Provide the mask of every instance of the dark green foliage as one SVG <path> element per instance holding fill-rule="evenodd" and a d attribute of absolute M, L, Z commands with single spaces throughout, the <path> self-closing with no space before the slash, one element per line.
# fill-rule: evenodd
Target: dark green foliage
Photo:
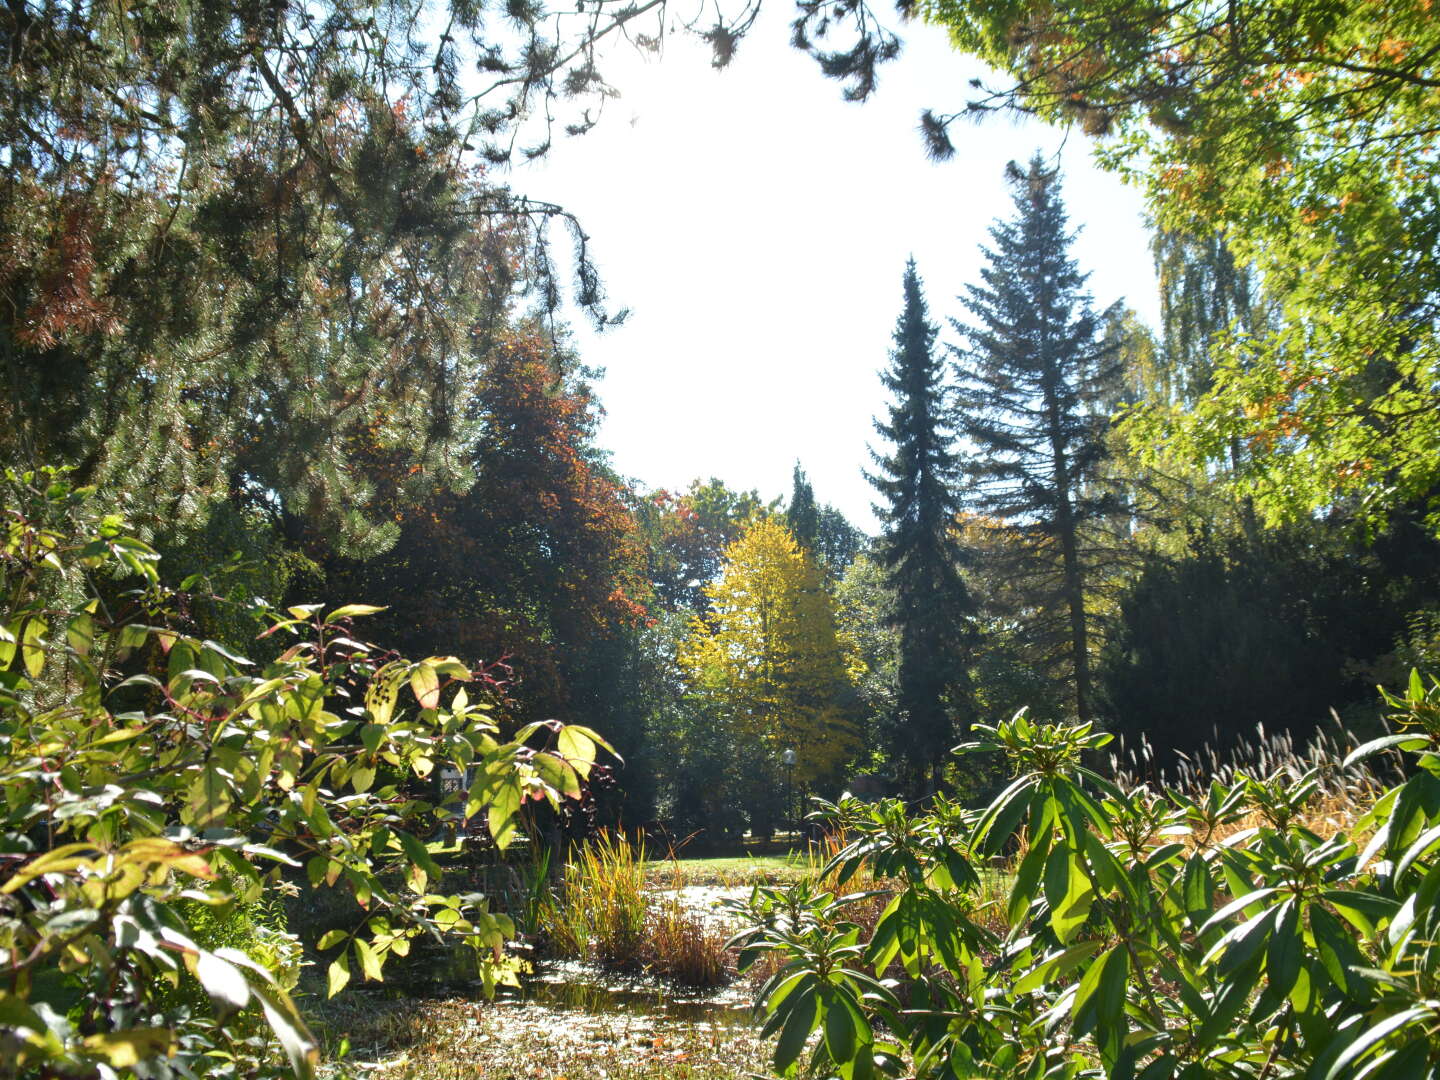
<path fill-rule="evenodd" d="M 514 926 L 475 894 L 441 895 L 432 884 L 443 875 L 427 838 L 443 823 L 473 817 L 486 845 L 503 848 L 515 837 L 521 803 L 541 799 L 556 807 L 579 796 L 603 741 L 589 729 L 553 723 L 523 728 L 505 742 L 485 703 L 469 698 L 473 672 L 450 656 L 408 661 L 357 640 L 354 621 L 378 610 L 368 605 L 302 605 L 277 614 L 249 657 L 191 632 L 187 595 L 162 586 L 156 552 L 58 472 L 23 473 L 0 471 L 8 527 L 0 544 L 0 785 L 5 794 L 0 867 L 0 1071 L 26 1076 L 213 1077 L 315 1076 L 319 1049 L 290 996 L 296 958 L 289 938 L 262 931 L 255 904 L 269 890 L 344 890 L 352 899 L 353 920 L 320 936 L 332 996 L 353 979 L 380 980 L 387 962 L 423 938 L 465 947 L 489 991 L 518 968 L 502 949 Z M 436 772 L 472 773 L 469 788 L 437 799 Z"/>
<path fill-rule="evenodd" d="M 820 523 L 820 512 L 815 499 L 813 488 L 797 460 L 793 472 L 792 492 L 785 513 L 785 524 L 791 534 L 801 546 L 812 553 L 816 552 Z"/>
<path fill-rule="evenodd" d="M 792 491 L 785 513 L 786 526 L 799 544 L 816 558 L 831 581 L 837 580 L 858 555 L 866 542 L 866 536 L 845 518 L 844 514 L 832 506 L 817 504 L 811 484 L 797 461 L 794 470 Z"/>
<path fill-rule="evenodd" d="M 1440 601 L 1440 548 L 1411 516 L 1400 520 L 1371 546 L 1358 546 L 1341 522 L 1320 522 L 1250 535 L 1221 536 L 1208 532 L 1194 538 L 1187 553 L 1177 558 L 1153 556 L 1121 601 L 1119 618 L 1097 674 L 1108 729 L 1123 734 L 1132 747 L 1144 738 L 1155 749 L 1157 768 L 1171 767 L 1175 750 L 1193 755 L 1206 742 L 1222 749 L 1263 725 L 1265 731 L 1307 737 L 1335 711 L 1363 724 L 1377 679 L 1392 676 L 1388 657 L 1407 632 L 1406 613 Z"/>
<path fill-rule="evenodd" d="M 973 637 L 970 621 L 975 609 L 960 573 L 960 553 L 953 530 L 957 507 L 955 489 L 958 474 L 941 381 L 943 366 L 933 349 L 937 330 L 929 321 L 919 276 L 912 259 L 904 274 L 904 307 L 896 325 L 891 365 L 880 378 L 893 398 L 886 421 L 876 421 L 876 429 L 893 448 L 886 456 L 871 450 L 877 471 L 867 475 L 883 501 L 875 507 L 884 529 L 876 551 L 895 599 L 893 619 L 900 632 L 896 709 L 889 721 L 888 740 L 894 759 L 903 763 L 908 785 L 917 790 L 932 787 L 957 730 L 966 730 L 972 717 L 967 676 Z"/>
<path fill-rule="evenodd" d="M 1072 683 L 1077 715 L 1086 720 L 1093 712 L 1089 663 L 1093 620 L 1086 609 L 1090 548 L 1088 527 L 1109 517 L 1118 508 L 1114 494 L 1099 484 L 1108 418 L 1095 409 L 1111 395 L 1118 341 L 1100 336 L 1109 312 L 1097 317 L 1083 288 L 1086 279 L 1067 252 L 1071 243 L 1056 170 L 1047 169 L 1037 153 L 1024 172 L 1012 163 L 1008 172 L 1017 217 L 993 225 L 982 285 L 971 285 L 962 300 L 974 322 L 952 321 L 966 343 L 956 350 L 956 429 L 976 450 L 965 464 L 965 503 L 977 513 L 1003 524 L 1008 542 L 996 547 L 1012 586 L 1027 598 L 1027 632 Z"/>
<path fill-rule="evenodd" d="M 531 101 L 576 68 L 594 68 L 585 44 L 639 16 L 639 11 L 595 13 L 572 25 L 517 7 L 511 29 L 495 35 L 479 20 L 427 0 L 266 6 L 235 0 L 190 4 L 69 5 L 33 0 L 0 9 L 0 385 L 0 456 L 15 464 L 68 463 L 80 479 L 112 491 L 140 527 L 156 535 L 200 524 L 217 501 L 260 510 L 292 548 L 312 529 L 349 554 L 370 555 L 395 542 L 394 524 L 368 505 L 371 491 L 346 454 L 356 435 L 378 439 L 448 485 L 464 484 L 452 450 L 464 433 L 461 394 L 475 372 L 466 361 L 506 323 L 508 306 L 527 292 L 550 312 L 561 296 L 549 252 L 548 223 L 575 224 L 561 208 L 533 202 L 484 176 L 476 158 L 494 159 L 523 134 Z M 600 293 L 579 228 L 573 228 L 580 254 L 577 299 L 605 320 Z M 478 123 L 477 87 L 457 74 L 484 55 L 491 123 Z"/>

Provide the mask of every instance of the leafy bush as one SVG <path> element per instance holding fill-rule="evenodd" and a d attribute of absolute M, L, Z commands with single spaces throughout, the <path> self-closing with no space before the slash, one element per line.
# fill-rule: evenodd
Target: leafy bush
<path fill-rule="evenodd" d="M 291 608 L 263 635 L 274 656 L 255 663 L 223 645 L 187 634 L 186 595 L 162 588 L 153 549 L 128 534 L 120 518 L 93 512 L 87 491 L 70 490 L 59 475 L 4 473 L 0 557 L 0 1061 L 30 1076 L 313 1075 L 317 1046 L 287 991 L 289 948 L 235 923 L 272 886 L 338 886 L 351 890 L 362 910 L 355 926 L 329 931 L 318 945 L 339 950 L 327 968 L 332 995 L 356 972 L 372 980 L 419 935 L 442 936 L 478 951 L 487 981 L 512 977 L 503 946 L 514 927 L 477 896 L 439 896 L 427 890 L 439 870 L 425 837 L 446 817 L 484 813 L 494 843 L 508 844 L 523 799 L 577 796 L 601 740 L 585 728 L 533 724 L 503 743 L 484 709 L 465 695 L 470 672 L 452 657 L 399 660 L 355 639 L 350 622 L 376 609 L 352 604 L 323 614 L 315 605 Z M 439 803 L 432 776 L 441 765 L 470 771 L 469 791 Z M 198 1009 L 175 997 L 187 977 L 204 988 Z M 262 1018 L 271 1041 L 245 1036 L 244 1012 Z M 527 745 L 549 737 L 554 753 Z M 401 709 L 406 689 L 416 708 Z"/>
<path fill-rule="evenodd" d="M 743 966 L 766 954 L 782 961 L 758 993 L 778 1072 L 794 1076 L 807 1058 L 812 1075 L 862 1080 L 877 1073 L 925 1078 L 1203 1078 L 1419 1080 L 1440 1075 L 1440 733 L 1440 680 L 1426 686 L 1416 673 L 1403 699 L 1388 698 L 1402 730 L 1353 750 L 1346 767 L 1393 749 L 1409 757 L 1411 771 L 1382 794 L 1349 834 L 1320 835 L 1305 824 L 1305 809 L 1318 784 L 1316 770 L 1235 777 L 1198 795 L 1116 786 L 1083 763 L 1110 738 L 1080 725 L 1035 725 L 1022 714 L 996 727 L 976 726 L 981 738 L 960 751 L 1003 751 L 1015 772 L 1011 784 L 981 813 L 968 813 L 943 803 L 933 815 L 909 816 L 900 805 L 831 808 L 854 840 L 831 861 L 842 885 L 864 867 L 895 892 L 872 932 L 847 917 L 858 898 L 809 888 L 755 891 L 751 925 L 739 938 Z M 1018 856 L 998 924 L 979 911 L 983 861 L 1005 851 Z M 1238 832 L 1228 826 L 1248 815 L 1257 823 Z"/>

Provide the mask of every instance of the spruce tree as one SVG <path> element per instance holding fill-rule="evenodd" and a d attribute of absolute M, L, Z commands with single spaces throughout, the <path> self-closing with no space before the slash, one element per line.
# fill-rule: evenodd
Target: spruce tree
<path fill-rule="evenodd" d="M 791 534 L 802 547 L 815 554 L 819 535 L 820 511 L 815 499 L 813 488 L 798 460 L 794 466 L 792 478 L 792 493 L 785 514 L 785 523 Z"/>
<path fill-rule="evenodd" d="M 1117 502 L 1101 485 L 1098 469 L 1105 455 L 1106 416 L 1097 410 L 1116 374 L 1119 341 L 1101 331 L 1116 309 L 1097 315 L 1069 249 L 1071 243 L 1056 170 L 1046 168 L 1038 153 L 1023 172 L 1013 161 L 1007 170 L 1017 216 L 993 225 L 982 285 L 971 285 L 962 301 L 975 320 L 972 325 L 951 320 L 966 344 L 956 349 L 956 429 L 976 450 L 966 467 L 968 507 L 993 520 L 1007 535 L 1003 555 L 1009 581 L 1026 600 L 1022 606 L 1027 633 L 1071 680 L 1077 717 L 1087 721 L 1093 714 L 1090 666 L 1092 620 L 1086 609 L 1088 540 L 1086 527 L 1110 514 Z"/>
<path fill-rule="evenodd" d="M 960 552 L 953 529 L 957 507 L 955 491 L 958 470 L 947 420 L 942 381 L 943 363 L 933 349 L 938 328 L 930 323 L 919 276 L 912 258 L 904 274 L 904 306 L 896 326 L 890 366 L 880 377 L 893 398 L 886 421 L 876 421 L 876 429 L 894 448 L 887 456 L 871 450 L 877 471 L 866 476 L 884 499 L 873 508 L 884 526 L 877 554 L 896 599 L 892 620 L 899 630 L 898 689 L 889 742 L 912 791 L 935 790 L 945 753 L 955 739 L 957 718 L 965 728 L 971 719 L 967 671 L 972 639 L 973 604 L 959 570 Z"/>

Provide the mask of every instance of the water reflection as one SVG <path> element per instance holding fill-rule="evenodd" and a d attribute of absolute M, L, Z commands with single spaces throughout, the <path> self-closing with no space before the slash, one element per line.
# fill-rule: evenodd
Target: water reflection
<path fill-rule="evenodd" d="M 533 1005 L 559 1011 L 585 1013 L 589 1015 L 663 1018 L 684 1023 L 712 1022 L 726 1026 L 747 1025 L 750 1021 L 750 1002 L 735 985 L 705 992 L 670 986 L 648 977 L 615 975 L 575 962 L 541 962 L 532 974 L 523 978 L 520 989 L 503 989 L 497 1003 L 518 1006 Z"/>

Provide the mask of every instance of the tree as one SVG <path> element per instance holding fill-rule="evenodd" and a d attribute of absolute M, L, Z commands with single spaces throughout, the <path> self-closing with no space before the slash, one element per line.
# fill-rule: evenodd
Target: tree
<path fill-rule="evenodd" d="M 859 553 L 865 541 L 865 535 L 847 520 L 842 512 L 828 504 L 818 504 L 807 476 L 797 460 L 794 468 L 792 491 L 785 513 L 786 525 L 799 544 L 815 557 L 831 582 L 838 580 Z"/>
<path fill-rule="evenodd" d="M 537 328 L 505 334 L 485 355 L 465 411 L 472 441 L 463 448 L 473 482 L 460 494 L 435 479 L 418 498 L 404 456 L 372 457 L 369 474 L 379 505 L 399 522 L 401 540 L 389 553 L 367 560 L 330 560 L 330 589 L 366 595 L 390 607 L 380 625 L 406 650 L 424 652 L 443 642 L 470 662 L 507 656 L 522 689 L 526 720 L 570 714 L 574 670 L 590 650 L 643 622 L 650 588 L 645 578 L 643 542 L 622 485 L 600 462 L 592 441 L 599 411 L 574 361 L 555 349 Z"/>
<path fill-rule="evenodd" d="M 1431 502 L 1430 529 L 1440 531 L 1440 402 L 1440 263 L 1429 257 L 1440 239 L 1433 94 L 1440 83 L 1440 27 L 1429 0 L 1342 6 L 1323 0 L 1239 0 L 1222 4 L 1136 4 L 1126 0 L 1022 0 L 1006 4 L 936 0 L 926 5 L 898 4 L 903 17 L 917 13 L 947 29 L 955 46 L 1004 72 L 1009 81 L 973 80 L 977 93 L 957 109 L 923 113 L 920 127 L 935 158 L 952 157 L 951 126 L 998 111 L 1028 115 L 1093 135 L 1098 161 L 1143 186 L 1157 227 L 1205 243 L 1224 242 L 1241 266 L 1253 266 L 1278 311 L 1277 323 L 1263 338 L 1229 340 L 1215 359 L 1213 383 L 1191 408 L 1155 407 L 1135 416 L 1137 436 L 1156 457 L 1179 455 L 1203 465 L 1225 460 L 1237 441 L 1245 455 L 1235 481 L 1269 520 L 1295 519 L 1347 499 L 1369 531 L 1419 498 Z M 899 40 L 868 5 L 806 2 L 793 25 L 794 43 L 815 54 L 825 74 L 847 81 L 847 97 L 865 99 L 876 87 L 876 66 L 900 55 Z"/>
<path fill-rule="evenodd" d="M 673 610 L 707 611 L 709 604 L 705 589 L 720 576 L 726 548 L 738 538 L 755 514 L 775 510 L 779 500 L 765 504 L 756 491 L 732 492 L 721 480 L 712 477 L 707 481 L 694 480 L 683 495 L 660 490 L 640 500 L 636 512 L 647 541 L 651 580 L 658 599 Z"/>
<path fill-rule="evenodd" d="M 0 455 L 9 462 L 69 463 L 79 482 L 99 484 L 126 501 L 136 526 L 155 534 L 195 528 L 218 501 L 264 511 L 292 547 L 309 528 L 354 555 L 374 554 L 395 541 L 395 524 L 367 506 L 370 490 L 345 453 L 362 430 L 408 456 L 433 481 L 462 488 L 468 479 L 454 450 L 467 438 L 461 404 L 474 375 L 471 345 L 509 327 L 509 305 L 526 297 L 553 313 L 563 293 L 551 256 L 550 222 L 570 228 L 579 257 L 575 299 L 608 319 L 584 232 L 562 208 L 525 198 L 491 175 L 509 157 L 542 154 L 555 123 L 583 129 L 607 89 L 595 66 L 596 44 L 613 35 L 659 30 L 660 2 L 553 16 L 532 5 L 512 5 L 503 31 L 470 0 L 406 0 L 378 5 L 352 0 L 266 6 L 239 2 L 67 6 L 47 0 L 16 0 L 0 16 L 0 430 Z"/>
<path fill-rule="evenodd" d="M 870 451 L 877 471 L 867 477 L 884 500 L 874 508 L 884 527 L 876 552 L 896 601 L 892 618 L 900 633 L 896 712 L 890 719 L 889 742 L 912 790 L 935 789 L 945 753 L 954 742 L 957 718 L 964 729 L 972 719 L 968 680 L 974 606 L 959 569 L 961 554 L 954 537 L 958 467 L 953 453 L 942 386 L 943 363 L 933 349 L 938 330 L 929 321 L 920 278 L 912 258 L 904 273 L 904 305 L 896 326 L 890 366 L 880 378 L 893 399 L 886 422 L 876 420 L 876 430 L 893 448 L 888 455 Z"/>
<path fill-rule="evenodd" d="M 792 480 L 792 492 L 785 511 L 785 525 L 800 546 L 813 554 L 817 552 L 820 524 L 820 511 L 815 499 L 813 488 L 798 461 L 794 465 Z"/>
<path fill-rule="evenodd" d="M 799 755 L 793 778 L 796 784 L 830 788 L 859 748 L 852 689 L 837 635 L 833 605 L 819 569 L 775 516 L 754 518 L 741 536 L 726 549 L 723 575 L 706 590 L 712 606 L 708 617 L 696 617 L 677 658 L 695 696 L 701 700 L 712 726 L 728 732 L 733 762 L 760 824 L 775 811 L 782 780 L 781 755 L 788 748 Z"/>
<path fill-rule="evenodd" d="M 539 723 L 505 740 L 478 695 L 476 674 L 451 656 L 408 661 L 359 641 L 353 620 L 378 610 L 368 605 L 299 605 L 274 620 L 250 658 L 190 632 L 187 595 L 162 586 L 156 551 L 129 533 L 121 516 L 55 471 L 21 474 L 0 470 L 7 528 L 0 545 L 0 727 L 6 735 L 0 770 L 7 810 L 0 834 L 5 964 L 0 1056 L 6 1076 L 274 1076 L 315 1077 L 320 1050 L 289 994 L 299 973 L 278 971 L 265 955 L 206 940 L 195 920 L 223 921 L 270 889 L 343 893 L 357 901 L 352 922 L 320 936 L 331 996 L 353 979 L 380 980 L 386 964 L 428 939 L 471 948 L 487 989 L 514 979 L 520 963 L 503 952 L 515 926 L 477 895 L 443 895 L 442 871 L 425 839 L 447 822 L 475 817 L 484 822 L 470 842 L 503 849 L 517 833 L 517 811 L 529 799 L 560 805 L 580 794 L 600 737 L 584 728 Z M 442 796 L 436 782 L 442 769 L 474 770 L 470 790 Z M 177 1009 L 177 990 L 193 1002 Z"/>
<path fill-rule="evenodd" d="M 941 0 L 927 14 L 950 29 L 954 42 L 1015 76 L 1015 83 L 980 94 L 963 113 L 1010 107 L 1095 133 L 1099 159 L 1143 184 L 1159 227 L 1207 243 L 1223 242 L 1241 265 L 1252 264 L 1278 307 L 1277 326 L 1259 339 L 1236 336 L 1215 357 L 1213 380 L 1190 409 L 1155 408 L 1141 418 L 1145 439 L 1155 447 L 1203 461 L 1221 460 L 1237 442 L 1244 452 L 1237 479 L 1268 518 L 1295 517 L 1350 497 L 1372 530 L 1391 511 L 1440 493 L 1440 414 L 1436 390 L 1440 361 L 1440 264 L 1428 257 L 1440 237 L 1433 94 L 1440 81 L 1440 28 L 1427 0 L 1341 7 L 1321 0 L 1248 0 L 1212 5 L 1137 6 L 1120 0 L 997 5 Z M 949 152 L 945 129 L 960 113 L 926 121 L 936 151 Z"/>
<path fill-rule="evenodd" d="M 1067 253 L 1071 241 L 1056 172 L 1047 169 L 1037 153 L 1024 172 L 1012 163 L 1008 173 L 1017 211 L 1015 219 L 993 225 L 982 285 L 971 285 L 962 301 L 976 321 L 972 326 L 951 320 L 966 344 L 955 350 L 957 430 L 977 448 L 965 470 L 968 477 L 967 503 L 978 512 L 1003 522 L 1014 540 L 1010 572 L 1030 597 L 1029 632 L 1052 652 L 1074 687 L 1076 714 L 1085 722 L 1093 715 L 1090 669 L 1091 618 L 1086 609 L 1087 527 L 1108 517 L 1116 503 L 1109 493 L 1094 487 L 1105 452 L 1106 417 L 1086 410 L 1105 397 L 1114 376 L 1116 341 L 1100 339 L 1101 323 L 1083 289 L 1085 279 Z"/>

